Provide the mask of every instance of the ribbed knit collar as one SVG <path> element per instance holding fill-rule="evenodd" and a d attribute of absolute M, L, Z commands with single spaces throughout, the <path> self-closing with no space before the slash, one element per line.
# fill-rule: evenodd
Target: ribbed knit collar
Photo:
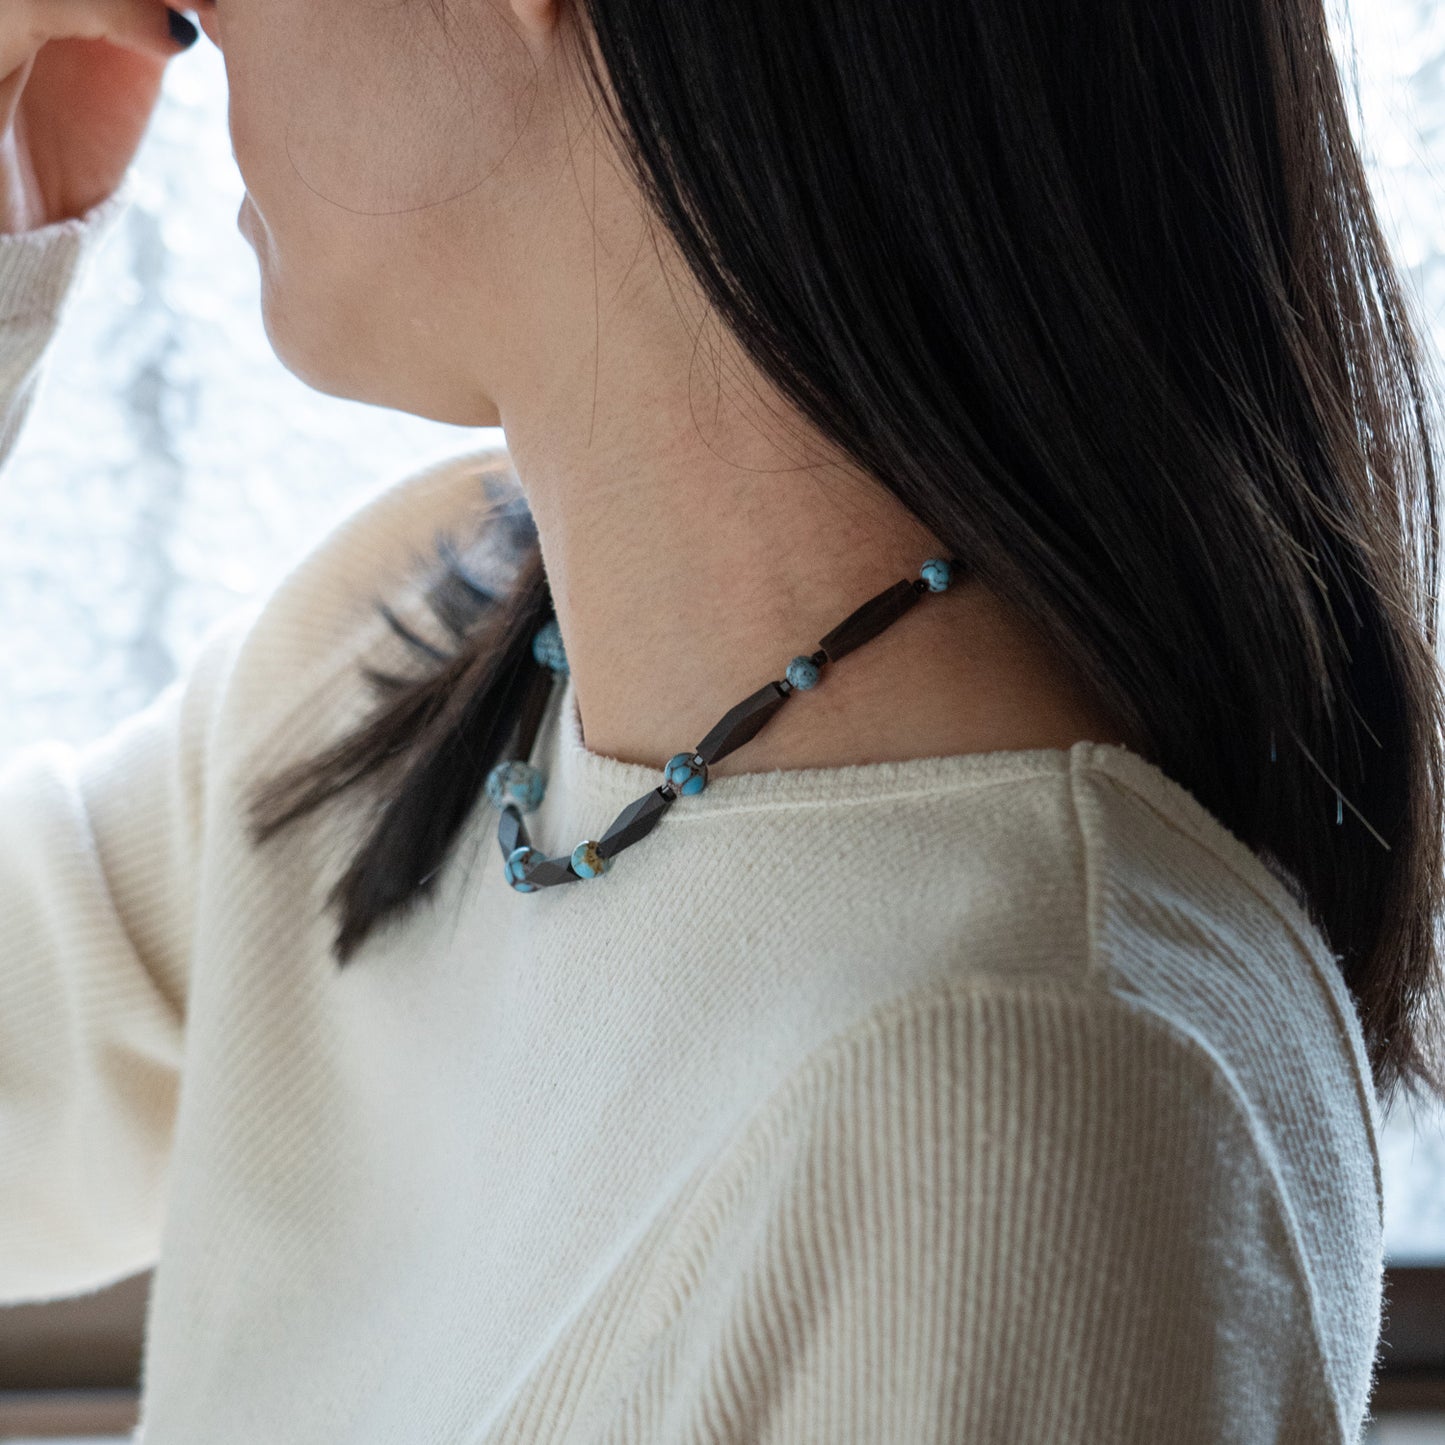
<path fill-rule="evenodd" d="M 1240 878 L 1269 901 L 1301 935 L 1316 933 L 1316 926 L 1282 877 L 1190 792 L 1151 761 L 1125 746 L 1082 740 L 1069 747 L 1005 750 L 804 769 L 779 769 L 722 776 L 711 780 L 701 793 L 677 799 L 660 827 L 757 811 L 907 800 L 1087 771 L 1104 773 L 1201 845 L 1228 862 Z M 562 815 L 597 838 L 625 806 L 660 784 L 662 769 L 621 761 L 585 748 L 571 674 L 555 696 L 540 734 L 536 752 L 548 777 L 548 816 Z"/>
<path fill-rule="evenodd" d="M 1056 747 L 931 757 L 801 769 L 782 769 L 726 775 L 711 779 L 702 792 L 678 799 L 668 815 L 699 817 L 742 811 L 835 802 L 871 801 L 908 797 L 1065 772 L 1070 768 L 1070 752 Z M 550 769 L 548 789 L 617 810 L 661 784 L 662 769 L 623 761 L 590 751 L 584 746 L 573 677 L 568 675 L 547 727 L 556 729 L 555 740 L 548 731 L 538 742 Z M 1097 745 L 1086 742 L 1074 746 L 1085 750 Z M 683 739 L 677 751 L 690 745 Z"/>

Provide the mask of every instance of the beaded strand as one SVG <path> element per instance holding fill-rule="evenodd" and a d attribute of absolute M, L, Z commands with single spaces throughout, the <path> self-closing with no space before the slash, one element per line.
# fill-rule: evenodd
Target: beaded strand
<path fill-rule="evenodd" d="M 863 604 L 819 642 L 817 651 L 792 658 L 782 679 L 771 681 L 728 711 L 693 750 L 674 754 L 662 768 L 663 783 L 626 807 L 599 839 L 584 839 L 567 856 L 547 857 L 531 844 L 522 816 L 537 809 L 545 797 L 546 781 L 540 770 L 524 759 L 530 755 L 552 690 L 562 684 L 569 670 L 557 621 L 551 618 L 533 637 L 532 654 L 541 665 L 534 688 L 524 699 L 509 758 L 494 765 L 485 782 L 486 796 L 500 811 L 498 835 L 507 882 L 517 893 L 597 877 L 608 871 L 616 855 L 649 834 L 678 796 L 695 795 L 707 785 L 710 766 L 751 740 L 795 691 L 811 690 L 820 682 L 823 667 L 877 636 L 911 608 L 924 592 L 943 593 L 963 567 L 961 561 L 934 558 L 924 562 L 916 579 L 903 579 Z"/>

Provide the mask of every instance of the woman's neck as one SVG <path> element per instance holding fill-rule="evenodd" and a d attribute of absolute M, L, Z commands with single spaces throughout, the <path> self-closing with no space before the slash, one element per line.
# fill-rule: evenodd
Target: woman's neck
<path fill-rule="evenodd" d="M 865 601 L 947 550 L 883 486 L 846 468 L 801 465 L 762 441 L 752 422 L 719 411 L 704 430 L 688 415 L 669 429 L 659 403 L 632 429 L 609 424 L 587 439 L 583 414 L 552 414 L 541 427 L 507 423 L 508 444 L 537 526 L 588 750 L 623 761 L 656 766 L 699 742 L 727 710 L 774 677 Z M 1123 738 L 1036 634 L 980 585 L 964 575 L 944 594 L 927 594 L 881 634 L 825 669 L 818 687 L 787 703 L 750 742 L 714 765 L 713 776 L 1009 749 L 1068 746 L 1079 739 L 1119 743 Z M 629 414 L 604 405 L 604 417 Z"/>

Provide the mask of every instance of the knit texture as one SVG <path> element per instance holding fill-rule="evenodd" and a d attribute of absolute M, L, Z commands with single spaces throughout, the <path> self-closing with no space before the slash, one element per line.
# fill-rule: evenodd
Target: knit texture
<path fill-rule="evenodd" d="M 154 1264 L 138 1439 L 148 1445 L 553 1445 L 862 1445 L 1357 1442 L 1368 1410 L 1382 1304 L 1383 1241 L 1377 1110 L 1357 1015 L 1331 952 L 1277 876 L 1178 784 L 1128 749 L 1096 744 L 725 776 L 683 801 L 601 879 L 524 896 L 507 887 L 486 800 L 469 819 L 429 901 L 378 931 L 340 971 L 323 898 L 366 828 L 363 814 L 329 805 L 257 849 L 246 840 L 244 806 L 256 782 L 346 732 L 370 707 L 360 665 L 406 671 L 409 659 L 372 604 L 383 598 L 425 632 L 417 569 L 439 531 L 481 539 L 519 487 L 504 449 L 468 454 L 400 479 L 350 514 L 271 593 L 211 629 L 186 675 L 98 743 L 26 746 L 0 765 L 0 1301 L 36 1301 L 97 1289 Z M 80 220 L 0 241 L 0 436 L 12 445 L 73 279 L 125 202 L 116 196 Z M 528 828 L 549 855 L 597 834 L 661 774 L 587 750 L 570 678 L 555 691 L 533 754 L 550 785 Z"/>

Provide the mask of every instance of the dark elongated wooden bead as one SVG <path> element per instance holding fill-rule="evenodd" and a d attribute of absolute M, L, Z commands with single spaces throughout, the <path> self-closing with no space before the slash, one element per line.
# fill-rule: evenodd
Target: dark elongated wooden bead
<path fill-rule="evenodd" d="M 787 699 L 789 693 L 782 690 L 777 681 L 771 681 L 728 711 L 695 749 L 706 764 L 711 765 L 747 742 L 766 724 Z"/>
<path fill-rule="evenodd" d="M 509 857 L 518 846 L 531 846 L 522 818 L 516 808 L 509 804 L 500 810 L 498 829 L 498 838 L 504 858 Z"/>
<path fill-rule="evenodd" d="M 829 661 L 835 661 L 878 635 L 916 604 L 921 595 L 911 579 L 905 579 L 863 604 L 820 641 L 819 648 L 827 653 Z"/>
<path fill-rule="evenodd" d="M 536 887 L 542 887 L 584 881 L 579 875 L 572 871 L 568 856 L 558 858 L 548 858 L 527 871 L 525 876 L 526 882 Z"/>
<path fill-rule="evenodd" d="M 619 814 L 597 843 L 597 851 L 603 858 L 610 858 L 648 834 L 658 823 L 677 795 L 665 793 L 660 786 L 633 802 Z"/>

